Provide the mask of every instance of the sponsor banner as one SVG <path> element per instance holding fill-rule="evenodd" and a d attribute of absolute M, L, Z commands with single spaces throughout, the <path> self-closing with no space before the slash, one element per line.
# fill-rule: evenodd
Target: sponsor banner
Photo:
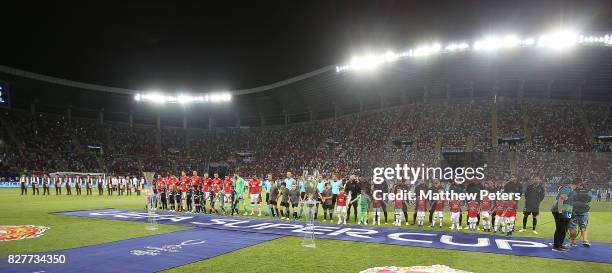
<path fill-rule="evenodd" d="M 213 229 L 205 231 L 201 229 L 190 229 L 192 230 L 179 231 L 158 235 L 149 236 L 108 243 L 84 247 L 63 250 L 39 254 L 43 256 L 64 257 L 55 261 L 42 263 L 36 258 L 37 264 L 25 262 L 8 264 L 8 259 L 1 259 L 0 264 L 0 272 L 7 273 L 38 272 L 52 273 L 57 272 L 72 273 L 143 272 L 156 272 L 198 261 L 278 238 L 283 236 L 270 234 L 261 234 L 255 235 L 227 230 Z M 25 261 L 29 261 L 26 256 Z"/>
<path fill-rule="evenodd" d="M 592 248 L 576 247 L 564 253 L 560 253 L 551 251 L 552 240 L 539 238 L 517 237 L 508 238 L 503 236 L 474 233 L 460 233 L 439 231 L 347 225 L 316 225 L 314 229 L 315 237 L 319 238 L 345 240 L 364 242 L 447 249 L 469 251 L 549 258 L 556 258 L 570 260 L 612 263 L 612 243 L 591 242 Z M 252 236 L 256 234 L 267 234 L 303 236 L 306 231 L 303 224 L 299 222 L 280 221 L 244 218 L 213 216 L 201 214 L 168 213 L 164 212 L 155 214 L 158 223 L 197 227 L 209 229 L 217 229 L 243 231 Z M 59 212 L 59 214 L 94 218 L 142 222 L 148 222 L 148 215 L 146 211 L 109 209 L 100 210 Z"/>
<path fill-rule="evenodd" d="M 18 181 L 3 181 L 1 182 L 0 183 L 0 188 L 19 188 L 20 186 L 20 182 Z"/>
<path fill-rule="evenodd" d="M 4 181 L 0 182 L 0 188 L 20 188 L 20 182 L 18 181 Z M 28 190 L 30 190 L 32 186 L 32 182 L 27 182 Z M 55 184 L 50 182 L 49 187 L 50 188 L 55 188 Z M 97 187 L 98 183 L 96 182 L 92 182 L 92 187 Z M 66 183 L 62 182 L 60 187 L 64 188 L 66 187 Z M 81 183 L 82 188 L 85 188 L 86 184 L 85 183 Z M 40 184 L 39 182 L 39 187 L 42 188 L 43 186 L 42 181 Z M 146 183 L 142 185 L 144 186 L 142 187 L 146 187 Z"/>

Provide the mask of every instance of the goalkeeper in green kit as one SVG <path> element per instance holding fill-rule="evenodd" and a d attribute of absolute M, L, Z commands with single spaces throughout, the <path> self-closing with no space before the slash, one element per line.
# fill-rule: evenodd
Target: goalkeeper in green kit
<path fill-rule="evenodd" d="M 246 216 L 246 205 L 244 200 L 244 196 L 243 196 L 245 185 L 244 181 L 242 177 L 240 177 L 238 172 L 237 171 L 234 175 L 234 188 L 236 196 L 235 200 L 234 198 L 233 208 L 231 209 L 235 210 L 238 215 L 239 204 L 242 203 L 242 207 L 245 214 Z"/>
<path fill-rule="evenodd" d="M 366 193 L 365 189 L 361 189 L 361 194 L 351 200 L 350 204 L 351 203 L 357 202 L 358 206 L 358 223 L 356 224 L 362 224 L 367 225 L 368 213 L 369 205 L 371 201 L 371 199 Z"/>

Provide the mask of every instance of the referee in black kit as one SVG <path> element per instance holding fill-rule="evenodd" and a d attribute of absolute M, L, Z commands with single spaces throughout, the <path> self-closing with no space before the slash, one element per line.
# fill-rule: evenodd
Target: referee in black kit
<path fill-rule="evenodd" d="M 532 215 L 532 230 L 534 234 L 538 234 L 536 230 L 537 224 L 537 217 L 539 214 L 539 210 L 540 204 L 543 200 L 545 196 L 545 190 L 541 182 L 543 182 L 539 176 L 535 176 L 532 183 L 529 184 L 525 190 L 524 195 L 525 201 L 525 205 L 523 213 L 523 228 L 518 232 L 524 232 L 527 228 L 527 224 L 529 215 Z"/>

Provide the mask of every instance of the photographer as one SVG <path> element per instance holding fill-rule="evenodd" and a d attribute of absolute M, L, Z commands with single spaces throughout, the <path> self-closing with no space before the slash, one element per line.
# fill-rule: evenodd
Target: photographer
<path fill-rule="evenodd" d="M 590 244 L 588 240 L 588 234 L 587 229 L 589 216 L 590 204 L 593 198 L 588 190 L 584 186 L 581 182 L 574 190 L 573 197 L 573 205 L 572 216 L 568 225 L 568 228 L 570 232 L 570 237 L 571 241 L 570 246 L 574 247 L 577 245 L 576 241 L 577 233 L 576 228 L 579 227 L 581 236 L 583 241 L 583 246 L 590 247 Z"/>
<path fill-rule="evenodd" d="M 582 182 L 579 180 L 574 180 L 571 185 L 563 185 L 559 188 L 558 193 L 556 198 L 557 202 L 554 203 L 551 209 L 551 211 L 555 220 L 555 225 L 554 242 L 552 250 L 558 252 L 564 252 L 568 250 L 563 245 L 566 234 L 568 225 L 571 218 L 573 207 L 573 201 L 574 189 Z"/>

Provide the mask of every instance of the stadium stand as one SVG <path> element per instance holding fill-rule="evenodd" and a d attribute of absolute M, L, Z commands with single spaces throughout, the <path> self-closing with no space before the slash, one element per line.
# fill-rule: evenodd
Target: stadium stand
<path fill-rule="evenodd" d="M 177 173 L 182 170 L 206 169 L 208 163 L 223 163 L 229 166 L 230 171 L 240 171 L 243 175 L 272 173 L 281 178 L 287 169 L 299 173 L 308 169 L 317 169 L 326 174 L 335 173 L 343 177 L 356 173 L 366 176 L 362 171 L 372 166 L 384 166 L 402 162 L 417 164 L 424 162 L 439 165 L 441 150 L 450 148 L 487 153 L 486 163 L 492 167 L 487 170 L 492 178 L 503 179 L 509 175 L 514 151 L 518 151 L 518 170 L 521 176 L 528 177 L 537 174 L 547 177 L 584 177 L 593 183 L 607 183 L 603 180 L 612 170 L 608 153 L 596 153 L 587 134 L 587 127 L 593 131 L 601 131 L 603 122 L 600 116 L 608 112 L 606 107 L 592 103 L 581 104 L 569 101 L 545 101 L 539 100 L 510 101 L 499 103 L 485 101 L 474 104 L 468 103 L 424 103 L 374 110 L 311 122 L 249 128 L 219 128 L 212 131 L 194 128 L 187 129 L 168 127 L 158 130 L 154 127 L 137 125 L 130 127 L 126 124 L 115 122 L 100 123 L 93 119 L 73 118 L 69 122 L 65 116 L 39 113 L 33 116 L 29 112 L 18 110 L 6 110 L 2 119 L 11 125 L 2 130 L 3 139 L 19 149 L 4 150 L 3 169 L 17 173 L 25 171 L 46 173 L 59 170 L 90 171 L 104 170 L 116 174 L 138 174 L 144 170 L 154 170 L 160 173 Z M 512 147 L 492 141 L 493 130 L 501 136 L 530 136 L 525 143 Z M 398 139 L 407 139 L 414 142 L 406 148 L 392 144 Z M 87 146 L 101 147 L 103 152 L 98 155 Z M 583 166 L 586 168 L 569 168 L 565 166 Z M 492 121 L 494 116 L 500 117 L 496 123 Z M 162 145 L 155 144 L 158 137 Z"/>

